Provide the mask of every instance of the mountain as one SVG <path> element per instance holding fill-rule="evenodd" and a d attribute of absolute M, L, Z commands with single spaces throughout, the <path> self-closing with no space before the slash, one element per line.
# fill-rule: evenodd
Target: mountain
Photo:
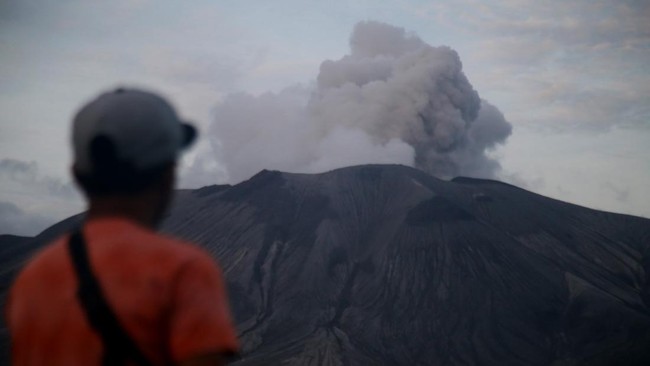
<path fill-rule="evenodd" d="M 589 209 L 547 198 L 498 181 L 464 178 L 444 181 L 404 166 L 377 165 L 346 168 L 315 175 L 263 171 L 242 184 L 179 191 L 174 205 L 162 228 L 167 232 L 199 243 L 219 259 L 227 278 L 232 306 L 243 347 L 243 356 L 234 365 L 612 365 L 650 365 L 650 220 Z M 77 215 L 45 231 L 26 246 L 22 255 L 81 222 Z M 0 261 L 18 262 L 3 255 Z"/>

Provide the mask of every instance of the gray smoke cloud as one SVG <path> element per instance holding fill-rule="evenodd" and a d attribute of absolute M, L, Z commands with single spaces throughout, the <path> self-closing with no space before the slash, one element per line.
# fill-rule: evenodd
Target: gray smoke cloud
<path fill-rule="evenodd" d="M 480 98 L 462 71 L 462 64 L 457 53 L 448 47 L 433 47 L 401 28 L 378 22 L 361 22 L 356 25 L 350 39 L 350 53 L 339 60 L 322 62 L 315 85 L 290 87 L 276 93 L 267 93 L 257 96 L 244 93 L 227 95 L 215 110 L 215 120 L 210 126 L 208 134 L 218 160 L 224 165 L 231 182 L 241 181 L 264 169 L 274 169 L 293 172 L 319 172 L 350 165 L 373 163 L 398 163 L 417 167 L 441 178 L 449 178 L 460 175 L 493 178 L 500 168 L 499 163 L 485 153 L 507 139 L 513 129 L 498 109 Z"/>
<path fill-rule="evenodd" d="M 56 197 L 73 200 L 79 198 L 79 195 L 72 184 L 68 182 L 63 182 L 59 179 L 44 175 L 39 171 L 37 163 L 33 161 L 29 162 L 13 159 L 0 159 L 0 181 L 5 188 L 17 191 L 16 187 L 23 189 L 27 188 L 34 194 L 47 194 Z"/>
<path fill-rule="evenodd" d="M 0 235 L 4 234 L 8 234 L 26 236 L 32 236 L 37 234 L 37 233 L 53 223 L 52 219 L 43 216 L 37 213 L 30 213 L 24 211 L 14 204 L 10 202 L 0 201 Z"/>
<path fill-rule="evenodd" d="M 79 212 L 83 207 L 81 197 L 72 184 L 43 173 L 36 162 L 29 162 L 13 159 L 0 159 L 0 212 L 0 234 L 8 234 L 32 236 L 37 234 L 49 226 L 60 220 Z"/>

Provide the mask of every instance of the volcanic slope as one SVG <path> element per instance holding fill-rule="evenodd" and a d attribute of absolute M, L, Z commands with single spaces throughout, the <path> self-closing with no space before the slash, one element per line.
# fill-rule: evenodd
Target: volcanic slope
<path fill-rule="evenodd" d="M 443 181 L 406 166 L 355 166 L 317 175 L 264 171 L 236 186 L 214 186 L 180 192 L 163 228 L 166 232 L 200 243 L 220 260 L 226 276 L 243 351 L 236 365 L 549 365 L 650 364 L 650 277 L 650 220 L 597 211 L 546 198 L 500 182 L 465 178 Z M 61 224 L 49 236 L 70 226 Z"/>
<path fill-rule="evenodd" d="M 499 182 L 462 178 L 447 182 L 403 166 L 360 166 L 312 176 L 265 171 L 238 186 L 205 188 L 201 191 L 184 192 L 166 224 L 167 231 L 204 244 L 221 261 L 229 281 L 233 306 L 245 354 L 239 364 L 352 365 L 388 364 L 401 365 L 465 365 L 494 364 L 547 365 L 557 361 L 582 360 L 589 364 L 612 357 L 642 358 L 650 330 L 650 290 L 647 285 L 650 220 L 600 212 L 556 201 Z"/>

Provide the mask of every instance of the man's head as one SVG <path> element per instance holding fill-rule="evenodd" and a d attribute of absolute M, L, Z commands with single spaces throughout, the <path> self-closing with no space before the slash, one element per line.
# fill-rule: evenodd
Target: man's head
<path fill-rule="evenodd" d="M 175 164 L 180 152 L 192 143 L 196 136 L 196 131 L 192 126 L 180 121 L 172 106 L 161 97 L 155 94 L 139 90 L 121 88 L 111 92 L 104 93 L 81 108 L 73 120 L 72 142 L 74 153 L 73 173 L 77 181 L 91 201 L 103 198 L 127 197 L 133 201 L 145 196 L 158 202 L 151 202 L 163 209 L 170 197 L 173 187 Z"/>

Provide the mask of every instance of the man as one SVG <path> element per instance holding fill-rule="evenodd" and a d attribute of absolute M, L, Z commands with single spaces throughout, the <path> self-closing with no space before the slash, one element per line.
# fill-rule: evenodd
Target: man
<path fill-rule="evenodd" d="M 156 234 L 154 229 L 163 216 L 172 196 L 176 161 L 181 151 L 195 139 L 196 129 L 180 121 L 172 107 L 161 97 L 146 91 L 119 89 L 102 95 L 83 107 L 74 118 L 72 140 L 74 155 L 73 175 L 90 202 L 85 221 L 76 234 L 66 235 L 50 244 L 30 261 L 17 278 L 11 290 L 6 312 L 12 343 L 12 360 L 14 365 L 96 365 L 105 364 L 196 365 L 222 365 L 226 356 L 236 352 L 238 347 L 230 316 L 221 272 L 209 255 L 190 244 Z M 89 290 L 88 283 L 98 285 Z"/>

